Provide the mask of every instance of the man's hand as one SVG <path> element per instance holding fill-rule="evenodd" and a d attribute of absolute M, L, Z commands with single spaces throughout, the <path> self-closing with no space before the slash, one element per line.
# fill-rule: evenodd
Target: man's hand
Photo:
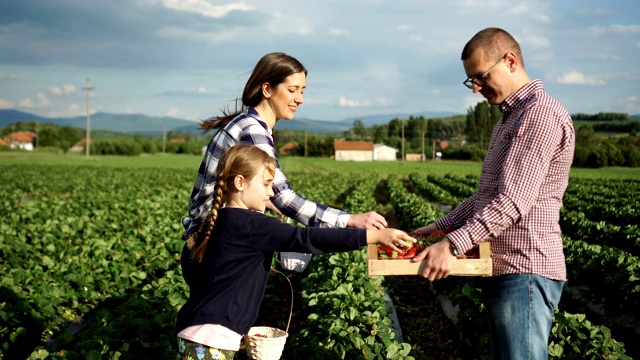
<path fill-rule="evenodd" d="M 457 258 L 450 251 L 451 243 L 449 239 L 444 239 L 428 247 L 410 260 L 413 262 L 417 262 L 425 260 L 421 276 L 431 281 L 439 280 L 448 276 Z"/>
<path fill-rule="evenodd" d="M 364 213 L 351 215 L 347 223 L 348 227 L 368 229 L 382 229 L 388 227 L 387 222 L 385 218 L 381 215 L 374 211 Z"/>

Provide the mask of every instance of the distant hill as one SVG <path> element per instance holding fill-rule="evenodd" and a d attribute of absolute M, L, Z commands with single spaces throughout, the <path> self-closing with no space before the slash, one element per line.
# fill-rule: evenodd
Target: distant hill
<path fill-rule="evenodd" d="M 191 129 L 191 131 L 196 131 L 197 127 L 196 123 L 187 120 L 169 117 L 155 117 L 139 114 L 119 114 L 97 113 L 90 116 L 92 130 L 103 130 L 120 132 L 125 133 L 162 133 L 165 126 L 167 131 L 182 127 Z M 12 110 L 0 110 L 0 127 L 5 127 L 11 124 L 20 121 L 36 121 L 50 123 L 60 126 L 71 126 L 79 128 L 86 129 L 87 117 L 83 116 L 68 118 L 48 118 L 28 113 Z"/>
<path fill-rule="evenodd" d="M 91 129 L 111 131 L 126 133 L 151 134 L 160 134 L 164 131 L 180 131 L 200 133 L 197 123 L 189 120 L 170 117 L 155 117 L 139 114 L 121 114 L 97 113 L 91 115 Z M 352 117 L 337 121 L 316 120 L 307 118 L 298 118 L 291 120 L 280 120 L 276 129 L 307 131 L 311 133 L 337 133 L 348 131 L 352 126 L 355 119 L 361 119 L 367 127 L 387 123 L 396 118 L 407 119 L 411 116 L 423 116 L 427 118 L 436 118 L 460 115 L 452 112 L 424 112 L 412 114 L 405 113 L 370 115 L 359 117 Z M 45 123 L 50 123 L 61 126 L 70 126 L 86 129 L 86 116 L 67 118 L 49 118 L 15 110 L 7 109 L 0 109 L 0 127 L 6 127 L 13 123 L 20 121 L 37 121 Z"/>
<path fill-rule="evenodd" d="M 360 119 L 366 127 L 370 127 L 374 125 L 386 124 L 395 118 L 402 119 L 407 119 L 411 116 L 416 117 L 422 116 L 427 119 L 441 118 L 455 116 L 462 114 L 451 112 L 419 112 L 417 113 L 403 113 L 383 114 L 379 114 L 363 116 L 350 117 L 339 121 L 341 123 L 347 124 L 351 129 L 353 123 L 356 119 Z"/>

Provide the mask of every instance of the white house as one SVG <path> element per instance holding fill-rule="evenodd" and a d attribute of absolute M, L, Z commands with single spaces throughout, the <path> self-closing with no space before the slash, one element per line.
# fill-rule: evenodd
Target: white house
<path fill-rule="evenodd" d="M 373 159 L 374 146 L 373 142 L 363 141 L 351 141 L 337 140 L 334 142 L 335 160 L 340 161 L 372 161 Z"/>
<path fill-rule="evenodd" d="M 383 144 L 373 144 L 373 142 L 367 141 L 350 141 L 338 140 L 334 142 L 335 159 L 339 161 L 395 161 L 398 150 Z"/>
<path fill-rule="evenodd" d="M 36 134 L 32 132 L 21 131 L 15 132 L 8 135 L 4 137 L 4 141 L 9 144 L 10 149 L 19 149 L 31 151 L 34 149 L 34 141 Z"/>
<path fill-rule="evenodd" d="M 395 161 L 397 154 L 398 150 L 394 148 L 387 146 L 383 144 L 375 144 L 373 152 L 373 161 Z"/>

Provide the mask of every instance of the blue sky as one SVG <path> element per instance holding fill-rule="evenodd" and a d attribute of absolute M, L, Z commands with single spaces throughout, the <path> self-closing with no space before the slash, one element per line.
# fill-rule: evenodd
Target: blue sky
<path fill-rule="evenodd" d="M 221 108 L 233 106 L 257 60 L 266 53 L 281 50 L 299 59 L 309 71 L 305 101 L 295 116 L 323 120 L 338 120 L 355 116 L 430 111 L 463 112 L 483 99 L 461 85 L 466 77 L 459 56 L 467 40 L 484 27 L 501 27 L 512 33 L 521 44 L 529 77 L 544 79 L 546 90 L 563 103 L 571 113 L 623 112 L 640 114 L 640 1 L 590 0 L 421 0 L 254 0 L 236 1 L 214 0 L 55 0 L 0 0 L 0 107 L 52 117 L 85 116 L 87 103 L 87 78 L 91 78 L 91 110 L 112 113 L 136 113 L 199 120 L 218 114 Z"/>

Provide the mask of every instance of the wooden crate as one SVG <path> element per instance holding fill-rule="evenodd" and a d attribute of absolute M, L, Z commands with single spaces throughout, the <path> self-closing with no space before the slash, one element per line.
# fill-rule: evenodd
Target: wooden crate
<path fill-rule="evenodd" d="M 419 275 L 422 271 L 424 261 L 420 262 L 411 262 L 411 260 L 378 260 L 377 244 L 368 245 L 367 251 L 368 261 L 368 276 L 407 275 Z M 492 276 L 492 263 L 490 246 L 489 242 L 482 242 L 479 246 L 479 259 L 458 259 L 455 263 L 451 272 L 449 275 L 464 276 Z"/>

